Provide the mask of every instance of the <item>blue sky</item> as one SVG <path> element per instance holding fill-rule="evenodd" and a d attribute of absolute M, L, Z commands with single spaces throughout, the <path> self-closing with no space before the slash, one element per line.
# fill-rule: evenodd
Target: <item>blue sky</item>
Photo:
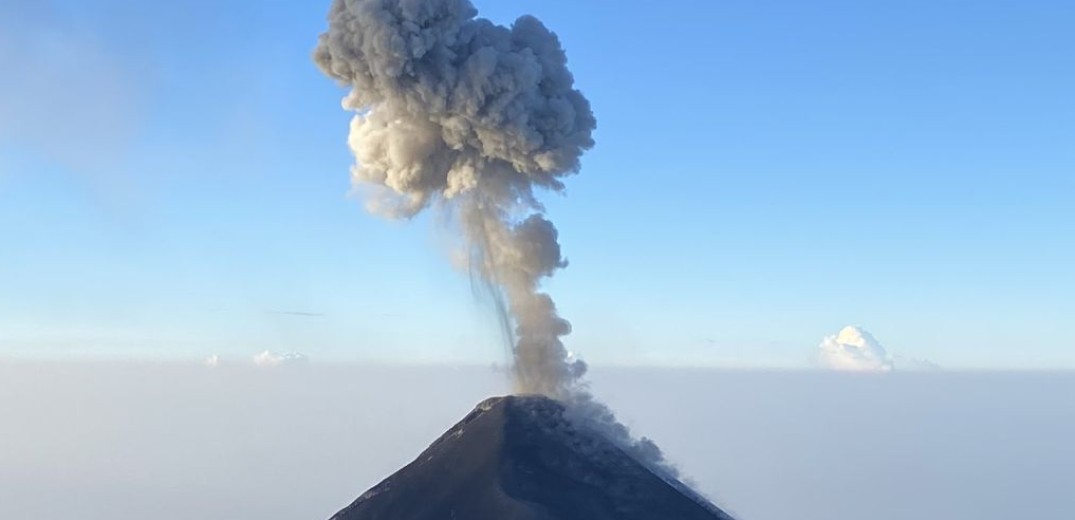
<path fill-rule="evenodd" d="M 1069 64 L 1075 49 L 1075 5 L 1062 1 L 757 2 L 702 0 L 611 2 L 476 1 L 482 15 L 504 24 L 525 13 L 535 14 L 561 36 L 577 80 L 598 115 L 597 143 L 563 196 L 545 196 L 571 265 L 547 285 L 575 329 L 568 346 L 593 363 L 809 367 L 820 339 L 851 323 L 868 329 L 894 354 L 931 360 L 947 368 L 1075 368 L 1075 72 Z M 309 59 L 329 2 L 197 1 L 168 6 L 125 0 L 15 2 L 0 7 L 0 222 L 0 356 L 60 357 L 246 357 L 259 350 L 302 351 L 314 359 L 496 362 L 504 359 L 493 315 L 446 259 L 450 243 L 434 215 L 399 224 L 367 215 L 348 189 L 347 113 L 339 108 L 343 91 L 321 76 Z"/>

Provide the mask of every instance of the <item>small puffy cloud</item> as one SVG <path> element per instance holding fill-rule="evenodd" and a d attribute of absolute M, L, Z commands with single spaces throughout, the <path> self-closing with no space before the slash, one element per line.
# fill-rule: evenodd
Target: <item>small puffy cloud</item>
<path fill-rule="evenodd" d="M 856 326 L 847 326 L 840 330 L 837 334 L 825 337 L 819 347 L 819 359 L 822 366 L 829 369 L 841 371 L 874 372 L 885 372 L 897 369 L 901 371 L 932 371 L 942 369 L 939 365 L 927 360 L 898 355 L 891 355 L 868 331 Z"/>
<path fill-rule="evenodd" d="M 255 365 L 263 367 L 275 367 L 280 366 L 304 364 L 308 362 L 308 357 L 300 353 L 288 353 L 280 354 L 266 350 L 254 356 L 253 361 Z"/>
<path fill-rule="evenodd" d="M 847 326 L 840 330 L 837 334 L 825 337 L 819 347 L 819 355 L 821 364 L 830 369 L 844 371 L 877 372 L 893 370 L 893 363 L 887 352 L 875 338 L 868 332 L 859 327 L 853 326 Z"/>
<path fill-rule="evenodd" d="M 219 356 L 214 354 L 209 356 L 205 358 L 203 362 L 205 366 L 212 368 L 216 368 L 220 366 L 221 361 Z"/>

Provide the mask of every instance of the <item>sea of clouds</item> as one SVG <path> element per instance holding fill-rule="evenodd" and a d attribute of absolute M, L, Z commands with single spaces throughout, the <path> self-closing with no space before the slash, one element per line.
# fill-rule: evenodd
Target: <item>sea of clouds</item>
<path fill-rule="evenodd" d="M 0 518 L 112 520 L 325 519 L 366 489 L 410 460 L 479 401 L 509 388 L 505 374 L 488 368 L 335 366 L 312 363 L 285 363 L 268 367 L 248 362 L 216 364 L 56 363 L 0 362 Z M 635 432 L 653 438 L 697 488 L 741 520 L 892 520 L 910 518 L 996 520 L 1014 518 L 1067 519 L 1075 504 L 1069 485 L 1075 481 L 1075 374 L 920 372 L 859 373 L 625 369 L 593 368 L 593 388 Z"/>

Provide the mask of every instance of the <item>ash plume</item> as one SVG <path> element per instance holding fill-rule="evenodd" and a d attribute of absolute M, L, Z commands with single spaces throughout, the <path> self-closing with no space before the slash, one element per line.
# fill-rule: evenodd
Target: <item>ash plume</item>
<path fill-rule="evenodd" d="M 654 451 L 651 443 L 634 443 L 605 407 L 594 400 L 581 382 L 586 366 L 570 358 L 561 338 L 571 331 L 570 323 L 558 315 L 554 300 L 540 289 L 541 281 L 568 264 L 562 256 L 555 226 L 544 215 L 536 190 L 563 191 L 563 178 L 579 171 L 581 154 L 595 144 L 591 135 L 597 124 L 588 101 L 575 87 L 560 40 L 537 19 L 525 15 L 506 28 L 479 17 L 469 0 L 334 0 L 328 16 L 328 30 L 320 36 L 313 59 L 325 74 L 351 89 L 342 102 L 345 109 L 354 111 L 348 142 L 356 160 L 351 172 L 353 183 L 369 194 L 368 209 L 393 218 L 408 218 L 434 205 L 455 217 L 468 252 L 471 269 L 490 289 L 512 345 L 514 382 L 517 392 L 545 395 L 574 405 L 580 416 L 617 438 L 648 453 Z"/>
<path fill-rule="evenodd" d="M 476 17 L 478 11 L 466 0 L 336 0 L 329 15 L 329 30 L 321 36 L 314 59 L 324 73 L 353 88 L 342 104 L 355 112 L 348 141 L 357 161 L 352 170 L 353 181 L 379 187 L 370 205 L 375 211 L 397 217 L 409 217 L 437 202 L 449 205 L 458 217 L 477 272 L 503 295 L 513 325 L 516 390 L 564 398 L 582 370 L 568 362 L 560 337 L 571 331 L 568 322 L 558 316 L 552 299 L 538 289 L 541 280 L 566 264 L 561 255 L 555 226 L 543 216 L 534 188 L 563 189 L 562 177 L 579 171 L 579 156 L 594 144 L 591 135 L 596 123 L 586 99 L 575 89 L 558 38 L 533 17 L 522 17 L 510 29 Z"/>

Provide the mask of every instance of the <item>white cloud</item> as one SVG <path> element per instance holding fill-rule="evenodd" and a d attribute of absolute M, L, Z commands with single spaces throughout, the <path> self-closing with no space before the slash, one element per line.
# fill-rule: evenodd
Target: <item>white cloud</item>
<path fill-rule="evenodd" d="M 266 350 L 254 356 L 253 361 L 255 365 L 265 367 L 272 367 L 288 365 L 304 364 L 308 362 L 308 357 L 300 353 L 288 353 L 280 354 Z"/>
<path fill-rule="evenodd" d="M 835 335 L 828 336 L 823 339 L 819 347 L 819 357 L 822 365 L 833 370 L 874 372 L 889 371 L 893 369 L 892 359 L 878 341 L 868 332 L 859 327 L 853 326 L 846 326 Z"/>
<path fill-rule="evenodd" d="M 214 354 L 209 356 L 205 358 L 204 363 L 207 367 L 214 368 L 219 367 L 221 362 L 220 357 Z"/>
<path fill-rule="evenodd" d="M 932 371 L 942 369 L 939 365 L 927 360 L 899 355 L 891 355 L 868 331 L 856 326 L 847 326 L 840 330 L 837 334 L 825 337 L 819 346 L 819 361 L 824 368 L 840 371 L 877 372 L 885 372 L 897 369 L 901 371 Z"/>

